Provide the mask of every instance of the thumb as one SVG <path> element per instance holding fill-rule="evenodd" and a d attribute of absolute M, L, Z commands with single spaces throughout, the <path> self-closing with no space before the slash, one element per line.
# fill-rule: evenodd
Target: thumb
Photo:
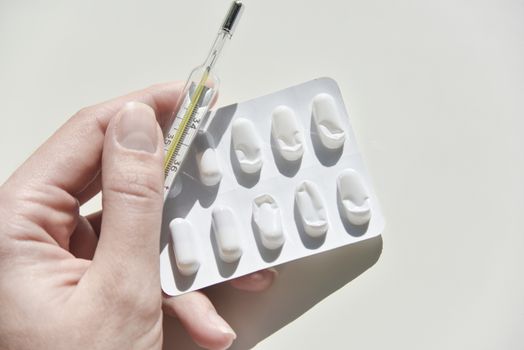
<path fill-rule="evenodd" d="M 98 269 L 97 274 L 107 274 L 108 279 L 120 285 L 130 283 L 134 285 L 150 286 L 159 289 L 159 240 L 163 202 L 163 160 L 162 133 L 157 123 L 153 109 L 142 103 L 132 102 L 126 104 L 110 122 L 106 131 L 102 159 L 102 200 L 103 212 L 99 242 L 93 260 L 93 268 Z"/>

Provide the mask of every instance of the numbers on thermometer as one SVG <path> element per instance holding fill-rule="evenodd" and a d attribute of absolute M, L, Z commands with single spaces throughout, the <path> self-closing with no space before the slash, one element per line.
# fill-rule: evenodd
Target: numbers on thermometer
<path fill-rule="evenodd" d="M 164 170 L 165 182 L 164 187 L 167 192 L 170 186 L 181 166 L 184 160 L 190 146 L 208 109 L 211 94 L 206 94 L 212 90 L 204 86 L 198 95 L 195 96 L 191 94 L 191 88 L 186 96 L 180 109 L 176 116 L 171 129 L 166 137 L 164 141 L 164 149 L 166 156 Z M 195 98 L 198 100 L 192 102 L 191 97 Z"/>

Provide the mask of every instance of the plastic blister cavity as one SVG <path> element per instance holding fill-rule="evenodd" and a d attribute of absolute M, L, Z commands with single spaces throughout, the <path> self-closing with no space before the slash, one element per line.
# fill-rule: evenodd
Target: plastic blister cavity
<path fill-rule="evenodd" d="M 337 179 L 338 198 L 343 209 L 343 214 L 349 222 L 355 225 L 363 225 L 368 223 L 371 217 L 371 212 L 370 197 L 361 177 L 354 169 L 346 169 L 340 173 Z"/>
<path fill-rule="evenodd" d="M 330 94 L 324 93 L 320 93 L 314 97 L 312 105 L 312 114 L 319 138 L 322 144 L 329 149 L 337 149 L 343 146 L 346 136 L 342 125 L 340 116 L 334 99 Z"/>
<path fill-rule="evenodd" d="M 259 232 L 261 241 L 264 247 L 272 250 L 280 248 L 285 243 L 285 238 L 282 225 L 282 221 L 280 209 L 274 198 L 268 194 L 264 194 L 254 198 L 252 207 L 253 215 L 253 220 L 257 227 Z"/>
<path fill-rule="evenodd" d="M 193 145 L 195 152 L 195 159 L 199 178 L 202 184 L 209 187 L 216 186 L 221 181 L 223 174 L 219 155 L 216 151 L 213 139 L 207 132 L 199 132 L 195 138 Z"/>
<path fill-rule="evenodd" d="M 197 153 L 196 158 L 199 175 L 201 181 L 204 185 L 209 186 L 213 186 L 217 185 L 220 181 L 222 177 L 222 173 L 218 156 L 215 149 L 209 147 L 202 152 Z"/>
<path fill-rule="evenodd" d="M 325 235 L 328 229 L 329 225 L 327 217 L 327 213 L 325 205 L 319 190 L 315 183 L 305 180 L 296 188 L 295 195 L 295 199 L 300 217 L 305 233 L 312 237 L 319 237 Z"/>
<path fill-rule="evenodd" d="M 221 260 L 227 263 L 232 263 L 237 261 L 241 256 L 243 251 L 240 237 L 238 221 L 234 212 L 230 207 L 222 206 L 218 206 L 214 208 L 212 215 L 213 228 L 219 255 Z"/>
<path fill-rule="evenodd" d="M 261 152 L 262 143 L 253 124 L 250 120 L 243 118 L 238 118 L 233 122 L 231 134 L 233 150 L 239 164 L 240 169 L 247 174 L 251 174 L 259 172 L 263 164 L 263 160 Z"/>
<path fill-rule="evenodd" d="M 177 267 L 180 273 L 185 276 L 189 276 L 195 274 L 198 270 L 200 266 L 200 260 L 198 252 L 198 243 L 196 240 L 196 236 L 193 227 L 190 222 L 182 218 L 177 218 L 172 220 L 169 226 L 173 245 L 173 251 Z"/>
<path fill-rule="evenodd" d="M 279 106 L 272 112 L 272 136 L 275 141 L 276 147 L 283 159 L 290 161 L 295 161 L 301 158 L 304 154 L 305 144 L 303 132 L 295 113 L 292 109 L 286 106 Z"/>

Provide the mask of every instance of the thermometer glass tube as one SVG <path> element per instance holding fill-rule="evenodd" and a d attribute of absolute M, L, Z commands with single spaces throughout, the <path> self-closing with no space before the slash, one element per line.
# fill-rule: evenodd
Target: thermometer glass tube
<path fill-rule="evenodd" d="M 239 1 L 234 1 L 231 5 L 223 23 L 220 28 L 216 38 L 204 63 L 193 70 L 185 85 L 177 110 L 173 115 L 172 120 L 166 134 L 164 141 L 165 158 L 164 163 L 164 199 L 166 199 L 174 179 L 177 175 L 203 119 L 206 115 L 218 89 L 219 80 L 214 73 L 214 69 L 219 56 L 226 42 L 230 40 L 243 11 L 244 5 Z"/>

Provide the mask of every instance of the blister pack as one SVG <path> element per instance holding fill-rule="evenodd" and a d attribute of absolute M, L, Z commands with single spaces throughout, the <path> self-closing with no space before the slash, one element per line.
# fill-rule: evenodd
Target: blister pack
<path fill-rule="evenodd" d="M 259 270 L 370 238 L 382 233 L 385 223 L 368 174 L 356 144 L 350 121 L 338 86 L 333 79 L 320 78 L 261 97 L 244 102 L 223 107 L 211 113 L 198 135 L 165 203 L 162 223 L 160 264 L 162 289 L 167 295 L 177 295 L 238 277 Z"/>

